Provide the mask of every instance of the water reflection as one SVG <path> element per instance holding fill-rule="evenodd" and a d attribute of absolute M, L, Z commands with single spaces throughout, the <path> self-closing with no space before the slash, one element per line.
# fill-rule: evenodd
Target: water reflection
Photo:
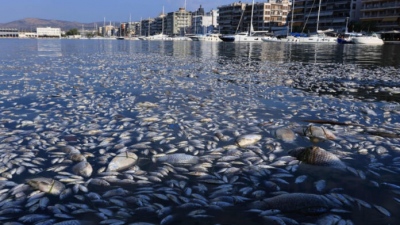
<path fill-rule="evenodd" d="M 58 57 L 67 55 L 73 52 L 75 54 L 79 53 L 88 54 L 94 53 L 109 54 L 119 53 L 136 54 L 157 54 L 184 57 L 191 56 L 206 59 L 212 59 L 219 58 L 227 60 L 237 60 L 246 59 L 250 57 L 252 61 L 272 62 L 281 63 L 291 62 L 312 63 L 328 63 L 351 64 L 370 66 L 394 66 L 398 67 L 400 64 L 400 45 L 386 44 L 382 46 L 356 45 L 320 44 L 276 43 L 227 43 L 180 41 L 132 41 L 126 40 L 122 41 L 110 40 L 81 40 L 40 39 L 36 40 L 14 40 L 19 43 L 13 47 L 6 45 L 2 49 L 2 53 L 12 55 L 17 49 L 33 49 L 32 53 L 39 56 Z"/>
<path fill-rule="evenodd" d="M 37 47 L 38 55 L 41 56 L 54 57 L 58 57 L 62 56 L 61 41 L 60 39 L 38 39 L 37 42 Z"/>

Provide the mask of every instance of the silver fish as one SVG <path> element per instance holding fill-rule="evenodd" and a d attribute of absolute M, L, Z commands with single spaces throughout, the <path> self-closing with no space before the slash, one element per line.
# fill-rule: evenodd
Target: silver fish
<path fill-rule="evenodd" d="M 38 177 L 38 178 L 29 179 L 28 178 L 27 183 L 34 188 L 47 193 L 55 195 L 59 195 L 65 188 L 64 184 L 63 184 L 60 182 L 51 178 Z"/>

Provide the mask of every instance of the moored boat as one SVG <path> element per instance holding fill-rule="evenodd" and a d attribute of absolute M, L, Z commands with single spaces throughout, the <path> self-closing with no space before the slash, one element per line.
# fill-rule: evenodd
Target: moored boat
<path fill-rule="evenodd" d="M 190 36 L 189 38 L 194 41 L 205 41 L 218 42 L 222 41 L 219 34 L 207 34 L 205 35 L 198 35 Z"/>
<path fill-rule="evenodd" d="M 379 45 L 383 45 L 384 43 L 384 42 L 378 35 L 374 33 L 374 34 L 366 36 L 361 36 L 353 37 L 352 40 L 355 44 L 362 44 Z"/>

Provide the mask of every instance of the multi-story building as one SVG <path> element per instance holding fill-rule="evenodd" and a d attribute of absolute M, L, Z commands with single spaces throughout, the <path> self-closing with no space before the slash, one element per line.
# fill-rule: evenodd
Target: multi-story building
<path fill-rule="evenodd" d="M 154 30 L 152 33 L 151 28 L 151 24 L 154 23 L 155 20 L 152 18 L 148 18 L 150 19 L 144 20 L 141 21 L 140 32 L 140 36 L 149 36 L 154 35 Z"/>
<path fill-rule="evenodd" d="M 269 0 L 268 2 L 262 3 L 255 3 L 253 13 L 253 26 L 254 30 L 265 31 L 271 31 L 275 27 L 279 27 L 286 26 L 287 19 L 290 9 L 291 3 L 287 0 Z M 246 15 L 246 21 L 250 21 L 251 17 L 251 5 L 247 6 Z M 250 27 L 250 23 L 245 26 Z"/>
<path fill-rule="evenodd" d="M 140 23 L 138 22 L 129 22 L 128 25 L 127 29 L 128 35 L 129 37 L 134 36 L 140 35 Z"/>
<path fill-rule="evenodd" d="M 199 9 L 193 14 L 192 21 L 191 33 L 196 34 L 200 34 L 213 33 L 215 29 L 217 29 L 218 25 L 217 20 L 218 14 L 218 10 L 212 10 L 208 13 L 204 13 L 204 9 L 201 8 L 201 5 Z"/>
<path fill-rule="evenodd" d="M 278 26 L 285 26 L 290 9 L 291 3 L 287 0 L 270 0 L 262 3 L 249 4 L 238 2 L 240 3 L 234 3 L 218 7 L 219 11 L 219 16 L 218 23 L 220 27 L 222 33 L 234 33 L 246 31 L 249 31 L 251 27 L 251 17 L 253 13 L 253 21 L 252 25 L 254 30 L 259 31 L 269 31 Z"/>
<path fill-rule="evenodd" d="M 42 27 L 38 27 L 36 32 L 38 37 L 41 38 L 61 38 L 61 30 L 60 28 Z"/>
<path fill-rule="evenodd" d="M 379 28 L 379 30 L 384 30 L 388 31 L 393 30 L 400 30 L 400 0 L 361 0 L 361 8 L 360 12 L 361 12 L 360 22 L 364 23 L 365 27 L 362 27 L 363 31 L 368 31 L 371 27 L 369 26 L 374 26 L 375 28 Z"/>
<path fill-rule="evenodd" d="M 150 27 L 151 33 L 152 35 L 157 34 L 165 34 L 166 20 L 166 15 L 162 13 L 156 18 L 154 18 L 154 22 L 152 23 L 151 24 L 151 29 Z"/>
<path fill-rule="evenodd" d="M 322 0 L 318 1 L 314 0 L 295 0 L 293 8 L 293 24 L 290 26 L 293 27 L 294 31 L 301 32 L 316 32 L 318 26 L 318 30 L 323 30 L 332 29 L 337 32 L 341 32 L 345 30 L 347 23 L 351 23 L 357 21 L 359 16 L 358 12 L 360 7 L 359 0 L 340 0 L 334 1 Z M 290 13 L 288 21 L 292 21 Z"/>
<path fill-rule="evenodd" d="M 220 33 L 225 34 L 230 34 L 237 33 L 239 30 L 239 26 L 241 23 L 244 12 L 246 8 L 246 3 L 237 2 L 227 5 L 223 5 L 218 7 L 219 13 L 218 22 L 220 30 Z"/>
<path fill-rule="evenodd" d="M 0 37 L 19 37 L 19 34 L 18 29 L 12 28 L 0 28 Z"/>
<path fill-rule="evenodd" d="M 168 35 L 180 35 L 182 36 L 186 34 L 191 26 L 191 23 L 192 13 L 185 10 L 187 9 L 184 8 L 179 8 L 179 10 L 177 11 L 168 13 L 166 17 L 166 22 L 165 33 Z"/>

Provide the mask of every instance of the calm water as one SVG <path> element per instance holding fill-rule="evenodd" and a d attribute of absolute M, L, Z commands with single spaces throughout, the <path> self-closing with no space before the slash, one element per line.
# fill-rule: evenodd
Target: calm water
<path fill-rule="evenodd" d="M 0 39 L 0 146 L 0 166 L 1 170 L 0 191 L 0 223 L 19 221 L 23 224 L 50 224 L 70 220 L 70 224 L 121 224 L 140 222 L 154 224 L 330 224 L 398 224 L 400 197 L 400 105 L 400 73 L 400 45 L 367 46 L 270 43 L 217 43 L 156 41 L 76 40 L 34 40 Z M 266 208 L 253 206 L 261 201 L 283 193 L 307 193 L 327 196 L 339 203 L 334 210 L 326 212 L 306 204 L 306 209 L 285 212 L 267 211 L 291 203 L 290 199 Z M 288 149 L 315 145 L 335 153 L 350 169 L 344 171 L 302 164 L 288 157 Z M 35 177 L 49 177 L 62 181 L 71 193 L 61 198 L 48 194 L 35 196 L 32 188 L 23 183 Z M 137 166 L 114 173 L 103 173 L 114 156 L 123 151 L 134 151 L 139 158 Z M 77 162 L 69 158 L 70 148 L 80 151 L 94 171 L 89 177 L 76 179 L 74 167 Z M 337 139 L 311 143 L 304 130 L 311 123 L 334 131 Z M 181 152 L 199 158 L 201 165 L 175 165 L 172 161 L 158 162 L 157 157 Z M 236 135 L 255 133 L 262 135 L 262 139 L 251 147 L 239 149 L 235 144 Z M 273 133 L 279 127 L 290 127 L 297 131 L 297 138 L 292 142 L 281 141 Z M 92 178 L 108 180 L 111 184 L 105 187 L 90 183 Z M 39 215 L 44 217 L 26 219 L 26 215 Z M 218 131 L 227 136 L 226 140 L 217 136 Z M 295 182 L 303 176 L 307 179 L 302 182 Z"/>
<path fill-rule="evenodd" d="M 136 41 L 123 41 L 115 42 L 112 40 L 30 40 L 0 39 L 1 57 L 17 57 L 21 54 L 27 55 L 58 56 L 64 56 L 72 54 L 89 54 L 98 53 L 111 54 L 120 52 L 132 54 L 139 53 L 156 53 L 178 57 L 193 56 L 206 59 L 222 57 L 227 59 L 234 58 L 249 58 L 259 61 L 286 62 L 323 63 L 358 64 L 359 65 L 392 66 L 398 67 L 400 64 L 400 44 L 386 44 L 382 46 L 354 45 L 344 45 L 330 44 L 326 45 L 312 44 L 263 43 L 213 43 L 170 41 L 163 42 L 159 41 L 150 42 Z"/>

